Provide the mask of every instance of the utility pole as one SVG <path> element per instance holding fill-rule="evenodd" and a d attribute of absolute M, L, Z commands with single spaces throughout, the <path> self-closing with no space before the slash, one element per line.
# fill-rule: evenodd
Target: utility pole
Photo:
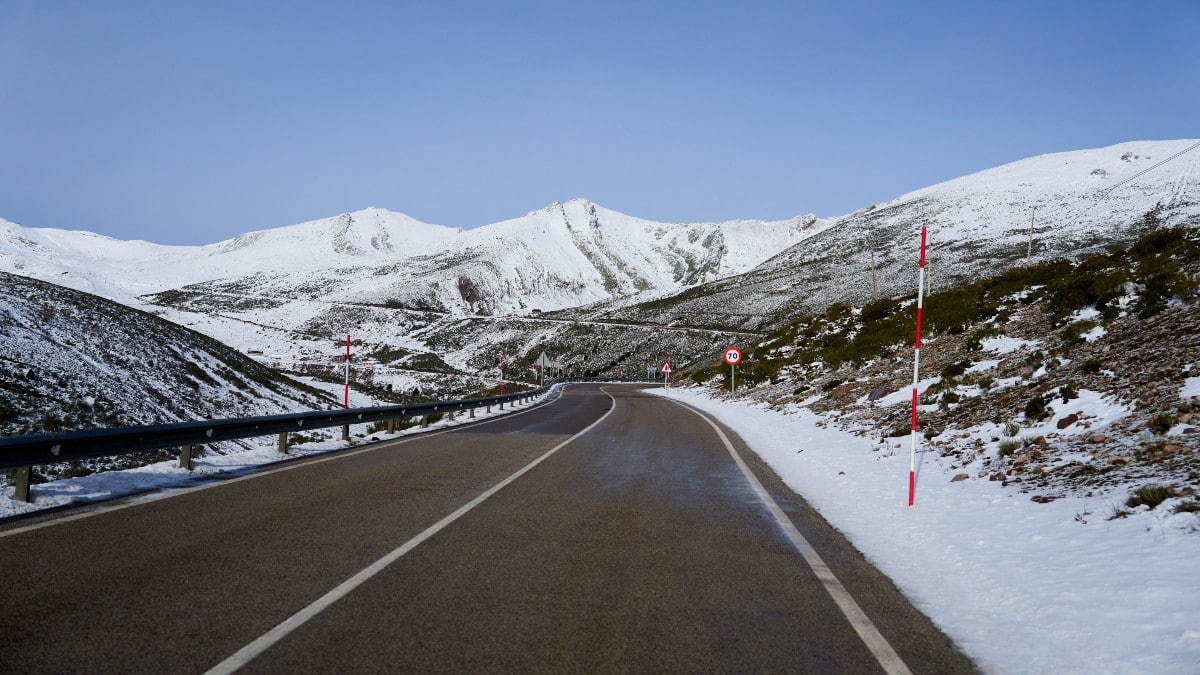
<path fill-rule="evenodd" d="M 1036 215 L 1036 206 L 1034 206 L 1031 215 L 1031 221 L 1028 234 L 1027 251 L 1027 267 L 1031 262 L 1031 255 L 1034 224 Z"/>
<path fill-rule="evenodd" d="M 877 298 L 876 268 L 876 266 L 873 245 L 870 249 L 871 271 L 871 278 L 872 292 L 871 299 L 874 300 Z"/>

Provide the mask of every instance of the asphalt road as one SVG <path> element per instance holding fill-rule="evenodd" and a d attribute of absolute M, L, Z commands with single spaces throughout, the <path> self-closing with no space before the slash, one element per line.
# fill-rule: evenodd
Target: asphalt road
<path fill-rule="evenodd" d="M 628 386 L 575 386 L 552 403 L 507 417 L 314 460 L 152 501 L 136 500 L 87 514 L 66 511 L 0 526 L 0 672 L 183 672 L 607 671 L 972 672 L 972 664 L 875 569 L 734 437 L 682 406 Z M 814 574 L 813 556 L 830 571 Z M 734 453 L 762 485 L 747 478 Z"/>

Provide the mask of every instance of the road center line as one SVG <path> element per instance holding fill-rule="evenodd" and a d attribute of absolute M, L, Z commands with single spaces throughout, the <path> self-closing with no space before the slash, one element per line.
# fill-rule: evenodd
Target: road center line
<path fill-rule="evenodd" d="M 722 429 L 707 415 L 695 408 L 679 401 L 667 399 L 701 417 L 713 428 L 763 504 L 776 521 L 793 547 L 806 561 L 851 625 L 881 666 L 887 673 L 897 675 L 912 675 L 910 670 L 807 540 L 799 531 L 744 462 Z"/>
<path fill-rule="evenodd" d="M 286 637 L 311 619 L 427 540 L 528 472 L 561 449 L 603 422 L 616 408 L 616 399 L 606 390 L 602 389 L 612 402 L 608 411 L 589 426 L 554 447 L 505 479 L 345 581 L 309 605 L 293 615 L 209 670 L 207 675 L 221 675 L 234 672 Z"/>

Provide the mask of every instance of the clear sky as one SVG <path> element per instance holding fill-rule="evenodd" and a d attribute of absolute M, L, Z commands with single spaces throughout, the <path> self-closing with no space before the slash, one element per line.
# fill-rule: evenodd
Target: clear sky
<path fill-rule="evenodd" d="M 1105 146 L 1123 141 L 1200 138 L 1200 3 L 1195 0 L 791 1 L 706 2 L 699 0 L 321 2 L 0 0 L 0 217 L 31 227 L 56 227 L 169 244 L 200 244 L 373 206 L 404 212 L 423 221 L 468 228 L 518 216 L 556 201 L 582 197 L 632 215 L 666 222 L 839 215 L 948 179 L 1037 154 Z"/>

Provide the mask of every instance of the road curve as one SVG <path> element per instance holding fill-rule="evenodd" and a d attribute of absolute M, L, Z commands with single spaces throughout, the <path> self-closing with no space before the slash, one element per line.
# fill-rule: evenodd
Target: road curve
<path fill-rule="evenodd" d="M 63 513 L 0 526 L 0 671 L 81 672 L 292 672 L 454 670 L 486 671 L 669 671 L 972 672 L 972 664 L 839 535 L 797 497 L 726 428 L 732 454 L 715 428 L 691 410 L 628 386 L 571 386 L 557 401 L 527 412 L 316 461 L 297 462 L 280 471 L 72 520 Z M 890 662 L 870 647 L 762 499 L 765 493 L 824 563 L 896 659 Z M 739 467 L 734 453 L 763 485 L 760 493 Z"/>

